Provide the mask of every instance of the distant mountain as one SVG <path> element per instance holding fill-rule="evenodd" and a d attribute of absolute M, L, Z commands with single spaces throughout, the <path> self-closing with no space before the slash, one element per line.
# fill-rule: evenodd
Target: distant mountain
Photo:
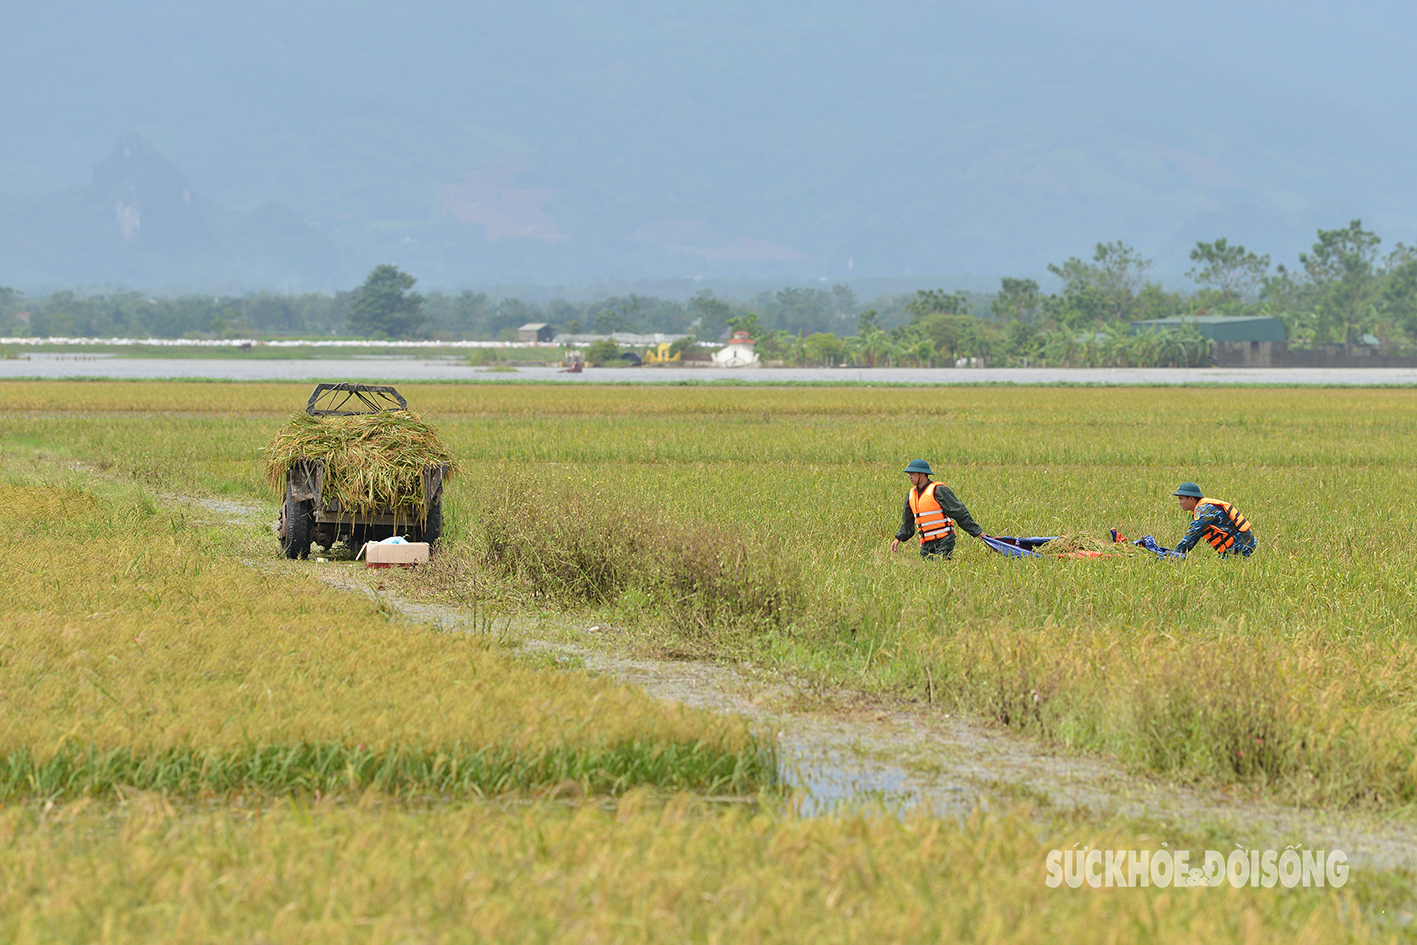
<path fill-rule="evenodd" d="M 0 284 L 122 283 L 137 286 L 349 287 L 375 262 L 394 262 L 419 276 L 421 287 L 684 277 L 848 280 L 861 277 L 1041 275 L 1047 262 L 1089 253 L 1096 241 L 1126 239 L 1178 274 L 1194 241 L 1224 236 L 1286 260 L 1313 241 L 1314 230 L 1360 217 L 1388 241 L 1417 241 L 1417 131 L 1340 105 L 1268 91 L 1115 36 L 1081 34 L 968 3 L 740 2 L 609 0 L 600 4 L 416 1 L 404 5 L 218 0 L 197 12 L 175 0 L 67 1 L 0 12 L 8 53 L 0 62 L 0 123 L 0 209 Z M 85 186 L 78 184 L 116 139 L 121 143 Z"/>
<path fill-rule="evenodd" d="M 112 154 L 96 167 L 89 187 L 74 187 L 39 197 L 0 201 L 0 256 L 6 266 L 32 284 L 109 284 L 139 287 L 248 285 L 282 286 L 330 281 L 336 274 L 339 254 L 329 239 L 285 206 L 271 203 L 245 213 L 223 209 L 192 189 L 179 169 L 140 137 L 132 133 L 122 136 Z"/>

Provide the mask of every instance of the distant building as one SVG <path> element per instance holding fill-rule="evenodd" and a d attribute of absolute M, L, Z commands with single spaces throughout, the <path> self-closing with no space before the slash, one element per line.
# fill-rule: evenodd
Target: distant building
<path fill-rule="evenodd" d="M 760 364 L 760 358 L 754 347 L 755 343 L 746 331 L 737 331 L 732 337 L 724 348 L 713 354 L 712 359 L 716 365 L 723 367 L 741 367 L 756 366 Z"/>
<path fill-rule="evenodd" d="M 1269 316 L 1197 316 L 1193 317 L 1176 317 L 1136 321 L 1130 326 L 1133 334 L 1180 328 L 1184 325 L 1196 328 L 1203 337 L 1212 339 L 1215 343 L 1217 362 L 1228 363 L 1251 367 L 1275 366 L 1277 349 L 1282 351 L 1286 336 L 1283 320 Z"/>
<path fill-rule="evenodd" d="M 624 332 L 607 333 L 584 333 L 572 334 L 563 332 L 555 335 L 553 339 L 556 343 L 569 346 L 574 345 L 589 345 L 601 340 L 609 339 L 622 347 L 653 347 L 665 342 L 673 342 L 688 336 L 682 334 L 660 333 L 645 334 Z"/>
<path fill-rule="evenodd" d="M 1285 338 L 1285 326 L 1281 319 L 1269 316 L 1249 316 L 1237 317 L 1215 316 L 1199 316 L 1195 317 L 1175 317 L 1131 322 L 1132 334 L 1191 326 L 1199 330 L 1201 335 L 1219 342 L 1283 342 Z"/>
<path fill-rule="evenodd" d="M 518 341 L 540 343 L 552 341 L 555 335 L 554 327 L 546 323 L 529 323 L 522 325 L 518 330 Z"/>

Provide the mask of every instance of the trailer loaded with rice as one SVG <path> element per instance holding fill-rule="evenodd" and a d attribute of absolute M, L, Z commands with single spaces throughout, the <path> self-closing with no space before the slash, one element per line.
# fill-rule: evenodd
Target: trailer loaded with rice
<path fill-rule="evenodd" d="M 351 549 L 394 536 L 435 544 L 443 533 L 443 487 L 456 468 L 433 427 L 408 408 L 405 400 L 394 387 L 348 383 L 316 385 L 303 412 L 292 417 L 265 450 L 265 471 L 282 504 L 275 529 L 286 558 L 307 558 L 312 542 L 327 549 L 341 541 Z"/>

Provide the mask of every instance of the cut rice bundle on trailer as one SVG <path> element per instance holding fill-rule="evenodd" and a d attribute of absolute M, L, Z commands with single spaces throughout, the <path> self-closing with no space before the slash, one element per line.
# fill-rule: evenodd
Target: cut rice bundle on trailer
<path fill-rule="evenodd" d="M 302 462 L 323 464 L 321 498 L 347 511 L 364 513 L 388 508 L 419 521 L 426 515 L 424 473 L 425 467 L 446 467 L 444 479 L 454 471 L 453 459 L 431 426 L 413 412 L 384 410 L 377 413 L 316 417 L 297 413 L 278 433 L 265 452 L 265 473 L 278 496 L 285 494 L 288 472 Z"/>
<path fill-rule="evenodd" d="M 281 429 L 265 452 L 265 473 L 283 498 L 279 519 L 273 526 L 286 558 L 308 558 L 312 543 L 328 550 L 341 541 L 349 550 L 394 537 L 434 545 L 441 539 L 443 524 L 443 485 L 455 467 L 435 431 L 417 415 L 407 410 L 407 403 L 394 387 L 353 383 L 320 383 L 310 395 L 304 415 L 296 415 Z"/>

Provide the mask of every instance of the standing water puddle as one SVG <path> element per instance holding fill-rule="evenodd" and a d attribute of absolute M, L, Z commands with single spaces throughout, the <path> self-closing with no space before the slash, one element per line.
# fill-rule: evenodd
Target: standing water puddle
<path fill-rule="evenodd" d="M 807 694 L 775 675 L 702 662 L 623 658 L 591 648 L 533 638 L 530 627 L 500 627 L 525 651 L 578 662 L 583 668 L 641 687 L 659 699 L 701 709 L 738 714 L 751 720 L 758 731 L 775 739 L 782 782 L 797 793 L 800 811 L 811 816 L 865 803 L 902 811 L 923 807 L 944 816 L 962 816 L 994 800 L 1025 801 L 1042 810 L 1066 811 L 1077 809 L 1191 828 L 1206 825 L 1256 850 L 1301 842 L 1308 848 L 1342 849 L 1353 864 L 1376 869 L 1417 868 L 1417 824 L 1355 813 L 1285 807 L 1269 801 L 1167 783 L 1129 771 L 1109 759 L 1060 752 L 986 723 L 952 717 L 927 706 L 885 706 L 849 692 Z M 443 605 L 413 602 L 370 586 L 362 570 L 334 561 L 316 568 L 316 576 L 335 588 L 366 594 L 411 620 L 454 632 L 478 632 L 471 615 Z M 825 707 L 819 710 L 793 708 L 805 702 Z"/>

